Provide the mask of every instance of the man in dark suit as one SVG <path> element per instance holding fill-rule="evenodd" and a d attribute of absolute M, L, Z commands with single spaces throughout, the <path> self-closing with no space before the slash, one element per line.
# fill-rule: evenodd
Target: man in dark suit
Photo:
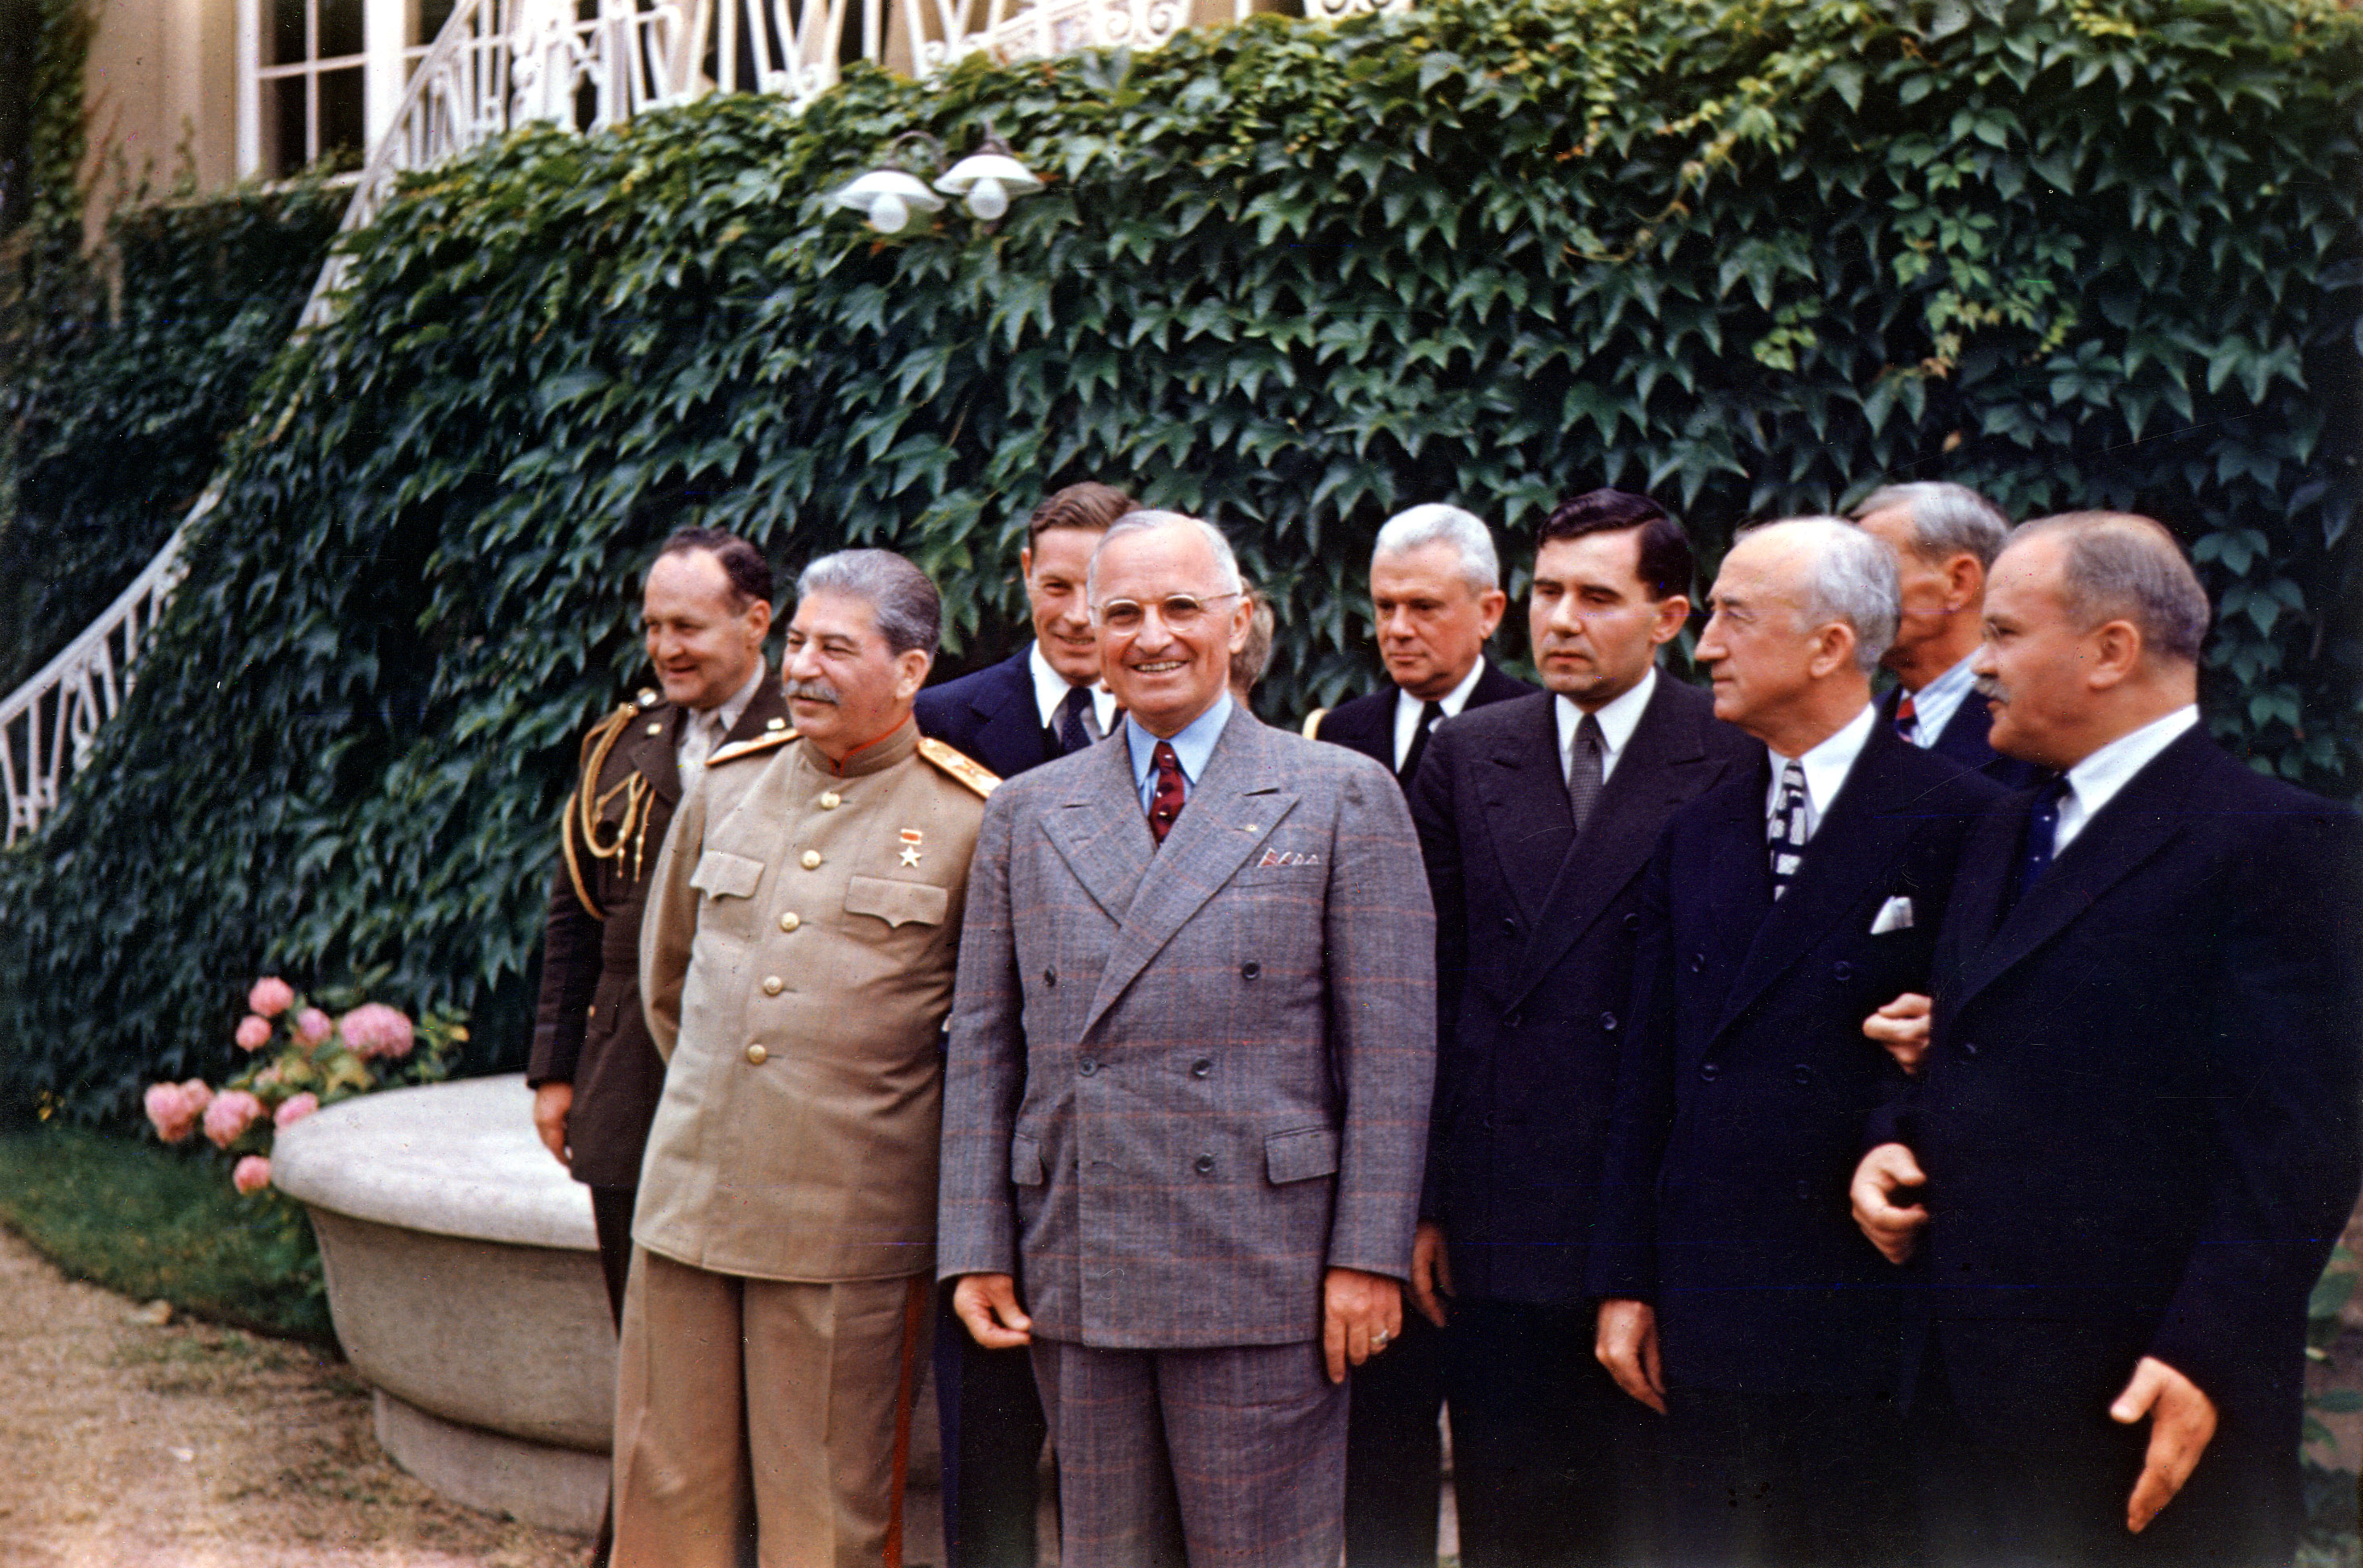
<path fill-rule="evenodd" d="M 1112 526 L 1093 561 L 1091 585 L 1105 668 L 1127 710 L 1117 737 L 1000 786 L 988 806 L 973 865 L 949 1046 L 938 1262 L 961 1320 L 988 1345 L 1029 1344 L 1060 1456 L 1061 1561 L 1073 1568 L 1229 1563 L 1334 1568 L 1341 1550 L 1347 1371 L 1394 1338 L 1410 1261 L 1433 1074 L 1433 930 L 1414 831 L 1394 781 L 1370 760 L 1263 726 L 1227 695 L 1228 660 L 1245 641 L 1249 615 L 1229 546 L 1201 520 L 1143 511 Z"/>
<path fill-rule="evenodd" d="M 1369 574 L 1378 646 L 1391 681 L 1384 689 L 1310 716 L 1303 733 L 1368 755 L 1390 769 L 1408 792 L 1441 720 L 1512 698 L 1532 695 L 1534 689 L 1494 667 L 1482 651 L 1506 609 L 1496 548 L 1486 524 L 1460 507 L 1427 503 L 1401 512 L 1381 527 Z M 1347 1503 L 1348 1556 L 1361 1568 L 1430 1568 L 1438 1549 L 1444 1351 L 1437 1323 L 1414 1314 L 1388 1355 L 1356 1370 L 1349 1422 Z"/>
<path fill-rule="evenodd" d="M 1842 521 L 1813 517 L 1764 526 L 1742 535 L 1722 565 L 1696 655 L 1713 669 L 1715 712 L 1763 743 L 1754 762 L 1675 814 L 1643 885 L 1641 951 L 1590 1284 L 1600 1301 L 1597 1353 L 1627 1393 L 1668 1415 L 1667 1517 L 1674 1561 L 1684 1563 L 1890 1564 L 1909 1560 L 1913 1539 L 1894 1416 L 1901 1317 L 1884 1263 L 1851 1223 L 1847 1191 L 1866 1122 L 1900 1070 L 1862 1035 L 1861 1019 L 1926 975 L 1934 932 L 1969 825 L 1999 788 L 1878 723 L 1869 678 L 1896 624 L 1897 578 L 1886 547 Z"/>
<path fill-rule="evenodd" d="M 1979 646 L 1986 579 L 2010 529 L 2009 519 L 1987 499 L 1964 486 L 1945 482 L 1916 482 L 1880 488 L 1855 508 L 1853 521 L 1889 546 L 1896 559 L 1902 606 L 1895 641 L 1880 660 L 1899 682 L 1880 701 L 1880 717 L 1907 740 L 1987 773 L 2010 789 L 2036 782 L 2033 766 L 1997 755 L 1988 740 L 1989 719 L 1982 701 L 1970 699 L 1970 662 Z"/>
<path fill-rule="evenodd" d="M 1102 680 L 1098 652 L 1084 598 L 1084 579 L 1091 553 L 1112 523 L 1135 505 L 1127 494 L 1105 484 L 1082 481 L 1046 496 L 1030 516 L 1019 562 L 1029 602 L 1035 640 L 1007 659 L 920 692 L 915 711 L 922 733 L 952 745 L 1005 778 L 1104 738 L 1115 727 L 1115 700 Z"/>
<path fill-rule="evenodd" d="M 915 712 L 921 729 L 1007 778 L 1103 739 L 1117 726 L 1116 701 L 1102 679 L 1097 636 L 1090 620 L 1084 588 L 1092 552 L 1115 519 L 1134 508 L 1131 497 L 1111 486 L 1088 481 L 1064 487 L 1045 498 L 1030 515 L 1019 561 L 1035 633 L 1034 641 L 1006 660 L 918 693 Z M 943 1468 L 943 1528 L 948 1568 L 1034 1568 L 1037 1557 L 1038 1476 L 1047 1430 L 1028 1358 L 1022 1350 L 987 1351 L 960 1325 L 946 1298 L 937 1317 L 933 1359 Z"/>
<path fill-rule="evenodd" d="M 1995 565 L 1977 671 L 2000 750 L 2064 776 L 1991 808 L 1969 841 L 1936 955 L 1934 1026 L 1921 1085 L 1887 1117 L 1854 1185 L 1857 1217 L 1890 1258 L 1905 1259 L 1925 1307 L 1915 1337 L 1911 1415 L 1931 1518 L 1928 1560 L 1974 1564 L 2288 1564 L 2297 1545 L 2304 1327 L 2308 1296 L 2357 1192 L 2357 823 L 2350 812 L 2261 776 L 2210 742 L 2195 704 L 2207 600 L 2170 534 L 2147 518 L 2088 513 L 2022 527 Z"/>
<path fill-rule="evenodd" d="M 1470 708 L 1531 693 L 1534 688 L 1502 672 L 1484 657 L 1484 647 L 1507 609 L 1493 541 L 1482 520 L 1459 507 L 1426 503 L 1397 514 L 1382 526 L 1375 543 L 1370 578 L 1378 645 L 1390 681 L 1385 688 L 1309 716 L 1304 732 L 1316 739 L 1358 750 L 1386 766 L 1407 789 L 1437 723 Z"/>
<path fill-rule="evenodd" d="M 1451 1326 L 1445 1354 L 1461 1556 L 1468 1568 L 1521 1568 L 1633 1561 L 1646 1529 L 1653 1418 L 1623 1396 L 1592 1354 L 1592 1309 L 1584 1280 L 1620 1044 L 1632 989 L 1642 868 L 1672 812 L 1761 753 L 1741 732 L 1714 720 L 1709 694 L 1659 673 L 1655 656 L 1687 623 L 1693 564 L 1684 530 L 1647 498 L 1603 489 L 1562 502 L 1541 527 L 1530 610 L 1530 636 L 1547 690 L 1470 712 L 1437 731 L 1412 794 L 1438 921 L 1439 1076 L 1412 1287 L 1421 1311 Z"/>
<path fill-rule="evenodd" d="M 771 623 L 772 570 L 754 547 L 717 529 L 685 529 L 667 539 L 643 582 L 642 618 L 647 651 L 662 691 L 643 690 L 595 724 L 582 742 L 577 786 L 568 799 L 546 916 L 540 989 L 527 1076 L 537 1132 L 589 1192 L 610 1310 L 620 1327 L 632 1250 L 630 1230 L 644 1150 L 666 1072 L 644 1021 L 638 977 L 639 935 L 648 889 L 687 776 L 721 746 L 787 730 L 788 706 L 778 681 L 768 678 L 762 647 Z M 607 1560 L 609 1521 L 604 1518 L 593 1561 Z"/>

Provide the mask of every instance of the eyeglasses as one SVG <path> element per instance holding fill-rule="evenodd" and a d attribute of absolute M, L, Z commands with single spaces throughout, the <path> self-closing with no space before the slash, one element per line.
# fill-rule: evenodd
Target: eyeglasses
<path fill-rule="evenodd" d="M 1202 598 L 1187 594 L 1174 594 L 1152 602 L 1167 629 L 1186 633 L 1199 624 L 1215 604 L 1242 596 L 1237 591 Z M 1104 627 L 1121 634 L 1135 633 L 1144 625 L 1149 606 L 1126 598 L 1108 602 L 1093 609 L 1094 619 Z"/>

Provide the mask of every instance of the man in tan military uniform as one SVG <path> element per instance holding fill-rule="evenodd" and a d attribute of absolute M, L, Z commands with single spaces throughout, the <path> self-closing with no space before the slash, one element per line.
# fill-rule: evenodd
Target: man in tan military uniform
<path fill-rule="evenodd" d="M 899 1563 L 901 1496 L 911 1412 L 932 1299 L 943 1022 L 950 1005 L 967 871 L 992 775 L 915 730 L 911 704 L 933 658 L 940 611 L 936 590 L 914 565 L 886 551 L 852 550 L 815 561 L 802 576 L 783 672 L 797 732 L 720 748 L 677 814 L 654 879 L 641 944 L 647 1022 L 669 1068 L 641 1177 L 618 1380 L 616 1563 L 730 1566 L 750 1510 L 763 1567 Z"/>

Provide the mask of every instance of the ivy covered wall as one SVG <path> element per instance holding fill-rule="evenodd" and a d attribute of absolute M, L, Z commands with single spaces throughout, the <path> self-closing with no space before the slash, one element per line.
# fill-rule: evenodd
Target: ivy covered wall
<path fill-rule="evenodd" d="M 419 180 L 359 242 L 344 314 L 281 359 L 160 649 L 66 811 L 32 847 L 0 861 L 0 1031 L 6 1092 L 83 1114 L 116 1112 L 143 1078 L 219 1067 L 227 998 L 264 965 L 308 978 L 391 963 L 385 992 L 474 1005 L 483 1066 L 519 1043 L 554 819 L 580 726 L 638 679 L 631 590 L 654 540 L 693 520 L 744 530 L 786 568 L 851 540 L 906 549 L 944 584 L 960 662 L 1010 647 L 1021 608 L 1012 564 L 1022 518 L 1045 488 L 1093 476 L 1220 521 L 1280 603 L 1281 643 L 1264 711 L 1283 718 L 1371 679 L 1360 578 L 1375 525 L 1402 504 L 1448 498 L 1499 520 L 1513 558 L 1559 494 L 1606 482 L 1651 491 L 1681 511 L 1714 554 L 1744 518 L 1840 505 L 1883 480 L 1958 478 L 2025 513 L 2101 503 L 2151 511 L 2188 538 L 2224 613 L 2210 648 L 2206 701 L 2216 733 L 2259 765 L 2338 793 L 2355 792 L 2355 401 L 2362 21 L 2313 0 L 1444 0 L 1410 14 L 1326 28 L 1268 18 L 1142 54 L 962 68 L 933 90 L 862 72 L 798 119 L 768 99 L 712 100 L 590 139 L 536 132 Z M 822 199 L 914 127 L 966 150 L 986 116 L 1054 182 L 989 235 L 958 212 L 886 243 Z"/>

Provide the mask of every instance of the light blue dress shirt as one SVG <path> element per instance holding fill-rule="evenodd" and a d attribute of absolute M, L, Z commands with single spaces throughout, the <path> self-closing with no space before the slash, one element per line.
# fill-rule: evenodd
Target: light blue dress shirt
<path fill-rule="evenodd" d="M 1233 701 L 1226 690 L 1214 704 L 1170 740 L 1183 775 L 1185 801 L 1193 790 L 1232 712 Z M 1144 815 L 1150 810 L 1154 795 L 1153 755 L 1158 740 L 1127 712 L 1124 723 L 1137 792 Z"/>

